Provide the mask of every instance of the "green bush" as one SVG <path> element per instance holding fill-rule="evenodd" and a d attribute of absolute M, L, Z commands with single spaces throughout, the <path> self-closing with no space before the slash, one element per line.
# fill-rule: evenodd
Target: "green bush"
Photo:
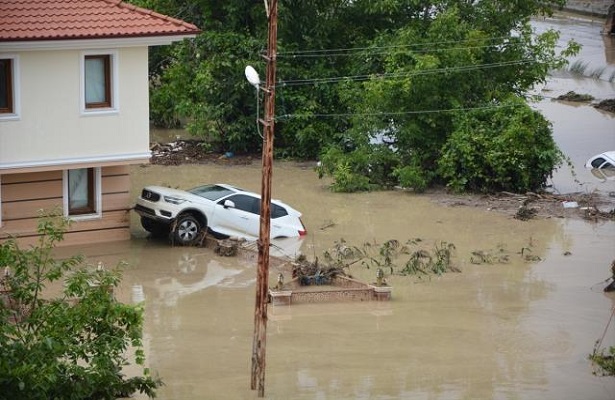
<path fill-rule="evenodd" d="M 397 184 L 397 179 L 395 175 L 395 170 L 399 164 L 399 156 L 385 145 L 363 145 L 356 147 L 351 142 L 329 147 L 321 156 L 321 165 L 318 169 L 319 176 L 329 175 L 335 179 L 331 189 L 340 192 L 348 192 L 367 191 L 376 188 L 391 187 Z"/>
<path fill-rule="evenodd" d="M 0 266 L 4 270 L 0 283 L 0 399 L 42 400 L 114 399 L 131 395 L 137 391 L 155 398 L 155 389 L 163 383 L 143 369 L 143 376 L 125 377 L 122 368 L 129 364 L 127 350 L 134 351 L 136 365 L 143 365 L 142 335 L 143 311 L 141 307 L 123 304 L 117 301 L 113 294 L 121 279 L 119 266 L 111 270 L 84 265 L 82 257 L 76 256 L 60 260 L 54 259 L 52 252 L 57 242 L 62 240 L 68 223 L 64 220 L 56 217 L 45 217 L 40 220 L 38 231 L 41 236 L 38 245 L 24 250 L 13 239 L 0 244 Z"/>
<path fill-rule="evenodd" d="M 330 147 L 321 157 L 321 163 L 318 169 L 319 176 L 330 175 L 334 180 L 331 189 L 337 192 L 349 192 L 366 191 L 370 190 L 370 182 L 366 174 L 368 167 L 368 157 L 366 153 L 361 151 L 347 152 L 337 147 Z"/>
<path fill-rule="evenodd" d="M 418 167 L 412 166 L 406 166 L 402 168 L 395 169 L 394 174 L 398 179 L 401 186 L 405 188 L 411 188 L 418 192 L 423 192 L 427 187 L 429 180 L 427 176 L 427 172 Z"/>
<path fill-rule="evenodd" d="M 461 117 L 456 121 L 455 130 L 444 145 L 439 163 L 439 173 L 451 188 L 458 191 L 466 190 L 487 192 L 502 191 L 520 192 L 533 191 L 544 187 L 553 170 L 563 162 L 563 156 L 552 138 L 550 123 L 538 112 L 533 110 L 521 99 L 513 99 L 489 109 L 473 112 Z"/>

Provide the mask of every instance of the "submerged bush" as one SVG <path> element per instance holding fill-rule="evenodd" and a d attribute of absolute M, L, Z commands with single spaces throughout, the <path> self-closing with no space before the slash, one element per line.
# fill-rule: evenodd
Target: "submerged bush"
<path fill-rule="evenodd" d="M 611 346 L 607 351 L 603 349 L 603 350 L 594 349 L 594 352 L 589 357 L 592 362 L 599 367 L 601 375 L 615 376 L 615 347 Z"/>

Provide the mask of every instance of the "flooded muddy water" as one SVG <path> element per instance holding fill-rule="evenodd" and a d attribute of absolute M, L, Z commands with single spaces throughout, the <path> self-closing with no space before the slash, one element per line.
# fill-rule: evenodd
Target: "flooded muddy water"
<path fill-rule="evenodd" d="M 386 276 L 393 289 L 391 302 L 333 303 L 269 307 L 265 396 L 269 399 L 615 399 L 615 378 L 595 376 L 588 358 L 596 341 L 603 338 L 603 347 L 615 346 L 615 326 L 606 327 L 615 304 L 615 294 L 602 293 L 615 255 L 615 222 L 592 223 L 575 219 L 539 219 L 520 221 L 488 210 L 441 206 L 420 195 L 399 191 L 353 194 L 332 193 L 313 171 L 313 164 L 275 163 L 271 194 L 302 211 L 308 237 L 279 243 L 275 254 L 293 256 L 298 249 L 312 259 L 342 238 L 353 245 L 420 238 L 429 248 L 443 242 L 455 244 L 453 263 L 462 271 L 429 278 Z M 128 263 L 118 297 L 127 302 L 145 304 L 144 336 L 148 366 L 165 381 L 158 398 L 178 400 L 224 399 L 256 399 L 257 393 L 249 389 L 255 292 L 256 258 L 245 255 L 229 258 L 216 256 L 211 248 L 172 247 L 168 243 L 149 239 L 133 213 L 131 242 L 77 248 L 95 265 L 99 260 L 110 266 L 122 259 Z M 585 159 L 598 152 L 615 148 L 615 119 L 588 106 L 571 105 L 545 100 L 536 105 L 553 121 L 556 139 L 578 167 L 577 181 L 559 172 L 552 179 L 556 191 L 615 190 L 610 182 L 601 182 L 582 168 Z M 133 197 L 147 183 L 185 188 L 208 182 L 225 182 L 260 192 L 260 164 L 243 166 L 203 165 L 133 167 Z M 542 93 L 558 93 L 582 84 L 582 92 L 596 84 L 559 76 L 548 82 Z M 472 251 L 504 252 L 510 261 L 505 264 L 473 264 Z M 356 278 L 373 283 L 376 272 L 356 264 L 349 271 Z M 536 257 L 530 262 L 520 254 L 523 249 Z M 272 278 L 283 267 L 272 267 Z M 598 35 L 587 41 L 603 40 Z"/>
<path fill-rule="evenodd" d="M 388 276 L 394 294 L 391 302 L 305 304 L 290 306 L 270 306 L 267 347 L 266 399 L 289 399 L 611 399 L 615 398 L 615 379 L 594 376 L 587 357 L 606 327 L 615 299 L 601 291 L 615 253 L 615 223 L 596 224 L 574 219 L 543 219 L 524 222 L 487 210 L 440 206 L 419 195 L 395 191 L 347 195 L 331 193 L 310 167 L 292 163 L 275 163 L 272 194 L 300 209 L 309 232 L 305 240 L 279 244 L 275 254 L 294 254 L 296 247 L 309 256 L 320 255 L 342 237 L 351 244 L 420 238 L 428 248 L 443 241 L 456 245 L 454 263 L 462 272 L 427 278 Z M 134 239 L 130 243 L 81 248 L 93 262 L 102 261 L 109 266 L 121 259 L 129 263 L 119 295 L 126 302 L 145 302 L 145 340 L 148 365 L 166 381 L 159 393 L 161 399 L 254 399 L 257 393 L 249 388 L 254 305 L 256 259 L 245 255 L 229 258 L 216 256 L 211 248 L 171 247 L 169 243 L 148 239 L 133 214 Z M 226 181 L 258 192 L 260 183 L 260 166 L 195 165 L 174 167 L 154 166 L 134 167 L 134 196 L 143 184 L 156 183 L 185 187 L 202 182 Z M 503 250 L 510 257 L 507 264 L 475 264 L 470 261 L 474 250 L 496 253 Z M 367 282 L 375 282 L 375 271 L 355 264 L 349 271 L 354 277 Z M 615 345 L 615 327 L 609 327 L 603 345 Z M 540 260 L 526 261 L 519 252 L 525 248 Z M 278 271 L 288 272 L 281 267 L 271 267 L 272 285 Z"/>
<path fill-rule="evenodd" d="M 544 98 L 535 105 L 553 125 L 554 136 L 559 147 L 570 159 L 573 169 L 565 165 L 555 172 L 551 182 L 554 191 L 559 193 L 582 192 L 588 193 L 597 190 L 607 193 L 615 191 L 615 180 L 606 181 L 596 176 L 589 170 L 584 168 L 585 162 L 592 156 L 615 148 L 615 114 L 598 110 L 590 104 L 553 101 L 559 96 L 571 91 L 581 94 L 588 94 L 594 96 L 596 102 L 607 99 L 615 98 L 615 81 L 608 81 L 615 72 L 615 36 L 600 35 L 604 20 L 560 16 L 536 21 L 532 24 L 539 33 L 549 29 L 555 29 L 561 32 L 560 42 L 562 46 L 572 39 L 582 45 L 582 50 L 578 55 L 570 59 L 570 63 L 579 62 L 587 65 L 586 74 L 598 70 L 603 70 L 601 79 L 581 78 L 565 72 L 556 72 L 546 83 L 537 88 L 537 93 Z"/>

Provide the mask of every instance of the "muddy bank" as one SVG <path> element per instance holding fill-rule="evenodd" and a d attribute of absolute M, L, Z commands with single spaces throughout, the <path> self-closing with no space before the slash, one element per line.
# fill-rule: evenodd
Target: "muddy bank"
<path fill-rule="evenodd" d="M 517 194 L 506 192 L 485 195 L 469 194 L 453 194 L 440 190 L 427 193 L 431 200 L 439 204 L 451 207 L 468 207 L 497 212 L 521 220 L 526 220 L 536 218 L 569 218 L 582 219 L 594 222 L 609 220 L 615 220 L 615 193 L 603 194 L 595 192 L 591 193 L 575 193 L 565 194 L 535 193 Z"/>
<path fill-rule="evenodd" d="M 597 109 L 615 114 L 615 99 L 607 99 L 596 102 L 594 102 L 595 98 L 591 95 L 587 94 L 583 94 L 577 93 L 573 91 L 570 91 L 565 94 L 559 96 L 554 99 L 558 101 L 563 101 L 579 103 L 585 103 L 590 104 Z"/>
<path fill-rule="evenodd" d="M 602 101 L 595 105 L 594 106 L 595 108 L 613 113 L 615 113 L 615 99 L 608 99 Z"/>

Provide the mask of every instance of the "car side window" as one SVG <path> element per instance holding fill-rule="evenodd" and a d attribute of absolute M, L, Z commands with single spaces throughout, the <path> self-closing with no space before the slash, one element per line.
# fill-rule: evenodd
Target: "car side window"
<path fill-rule="evenodd" d="M 220 204 L 223 204 L 225 200 L 230 200 L 234 202 L 236 209 L 256 214 L 259 214 L 258 203 L 258 199 L 253 197 L 241 194 L 237 194 L 229 197 L 223 200 L 221 200 Z"/>
<path fill-rule="evenodd" d="M 600 157 L 592 161 L 591 164 L 593 168 L 598 168 L 606 161 L 604 158 Z"/>
<path fill-rule="evenodd" d="M 271 213 L 271 218 L 273 219 L 282 217 L 288 215 L 287 210 L 284 208 L 278 205 L 274 204 L 272 204 Z"/>

